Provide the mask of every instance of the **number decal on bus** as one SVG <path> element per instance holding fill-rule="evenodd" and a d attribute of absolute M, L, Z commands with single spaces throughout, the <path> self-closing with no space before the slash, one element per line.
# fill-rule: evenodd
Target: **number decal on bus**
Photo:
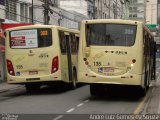
<path fill-rule="evenodd" d="M 23 69 L 23 67 L 24 66 L 20 65 L 15 66 L 18 68 L 16 69 Z"/>
<path fill-rule="evenodd" d="M 42 30 L 44 31 L 40 31 L 40 35 L 43 36 L 44 36 L 48 35 L 48 31 L 46 30 Z"/>
<path fill-rule="evenodd" d="M 94 66 L 101 66 L 101 62 L 97 61 L 95 63 L 94 61 Z"/>

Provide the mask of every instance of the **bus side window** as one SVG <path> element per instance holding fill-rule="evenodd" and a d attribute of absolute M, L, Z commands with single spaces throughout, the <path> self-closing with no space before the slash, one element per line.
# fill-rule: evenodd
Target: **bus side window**
<path fill-rule="evenodd" d="M 92 35 L 91 30 L 91 29 L 89 25 L 86 25 L 86 34 L 85 32 L 86 36 L 86 44 L 88 48 L 90 45 L 91 33 Z"/>
<path fill-rule="evenodd" d="M 60 44 L 61 53 L 65 54 L 66 52 L 66 43 L 65 36 L 64 32 L 60 31 L 59 32 L 59 36 L 60 42 L 59 40 Z"/>
<path fill-rule="evenodd" d="M 79 44 L 79 38 L 80 37 L 76 36 L 76 51 L 78 54 Z"/>
<path fill-rule="evenodd" d="M 147 39 L 149 39 L 147 33 L 145 31 L 145 35 L 144 39 L 145 37 L 144 44 L 144 52 L 145 56 L 148 56 L 149 47 L 148 44 L 149 40 Z"/>
<path fill-rule="evenodd" d="M 77 53 L 77 50 L 76 45 L 77 47 L 76 43 L 76 39 L 75 34 L 70 34 L 71 42 L 70 40 L 71 49 L 71 53 L 75 53 L 73 54 Z"/>

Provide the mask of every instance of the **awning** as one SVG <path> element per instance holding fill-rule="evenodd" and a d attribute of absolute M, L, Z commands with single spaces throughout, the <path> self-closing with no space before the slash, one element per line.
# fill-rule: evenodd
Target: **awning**
<path fill-rule="evenodd" d="M 33 25 L 29 23 L 1 23 L 1 28 L 4 30 L 8 28 L 10 28 L 22 26 Z"/>

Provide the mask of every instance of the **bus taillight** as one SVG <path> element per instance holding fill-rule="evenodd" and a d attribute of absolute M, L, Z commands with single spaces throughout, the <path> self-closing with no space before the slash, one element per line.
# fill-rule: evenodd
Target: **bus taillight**
<path fill-rule="evenodd" d="M 57 56 L 53 58 L 52 62 L 52 66 L 51 73 L 55 73 L 58 69 L 58 65 L 59 67 L 58 62 L 58 56 Z"/>
<path fill-rule="evenodd" d="M 7 69 L 9 74 L 15 76 L 15 74 L 12 62 L 11 61 L 7 59 Z"/>

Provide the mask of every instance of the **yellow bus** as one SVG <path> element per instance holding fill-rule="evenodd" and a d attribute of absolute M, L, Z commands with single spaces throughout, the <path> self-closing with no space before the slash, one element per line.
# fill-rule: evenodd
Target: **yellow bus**
<path fill-rule="evenodd" d="M 80 34 L 78 30 L 70 29 L 58 26 L 50 25 L 32 25 L 28 26 L 18 27 L 8 29 L 5 31 L 6 39 L 6 60 L 7 76 L 7 80 L 9 84 L 25 84 L 27 92 L 31 92 L 39 89 L 41 85 L 46 84 L 51 84 L 51 82 L 57 82 L 61 81 L 69 83 L 69 84 L 73 89 L 76 88 L 77 76 L 77 64 L 78 55 L 77 57 L 79 42 L 79 34 Z"/>
<path fill-rule="evenodd" d="M 108 87 L 119 86 L 130 86 L 138 88 L 139 93 L 145 95 L 146 91 L 149 86 L 151 79 L 155 79 L 155 44 L 153 36 L 149 30 L 144 26 L 142 22 L 128 20 L 114 19 L 98 19 L 94 20 L 85 20 L 81 22 L 80 38 L 80 42 L 78 56 L 78 81 L 81 83 L 86 83 L 90 84 L 90 91 L 91 95 L 97 95 Z"/>

